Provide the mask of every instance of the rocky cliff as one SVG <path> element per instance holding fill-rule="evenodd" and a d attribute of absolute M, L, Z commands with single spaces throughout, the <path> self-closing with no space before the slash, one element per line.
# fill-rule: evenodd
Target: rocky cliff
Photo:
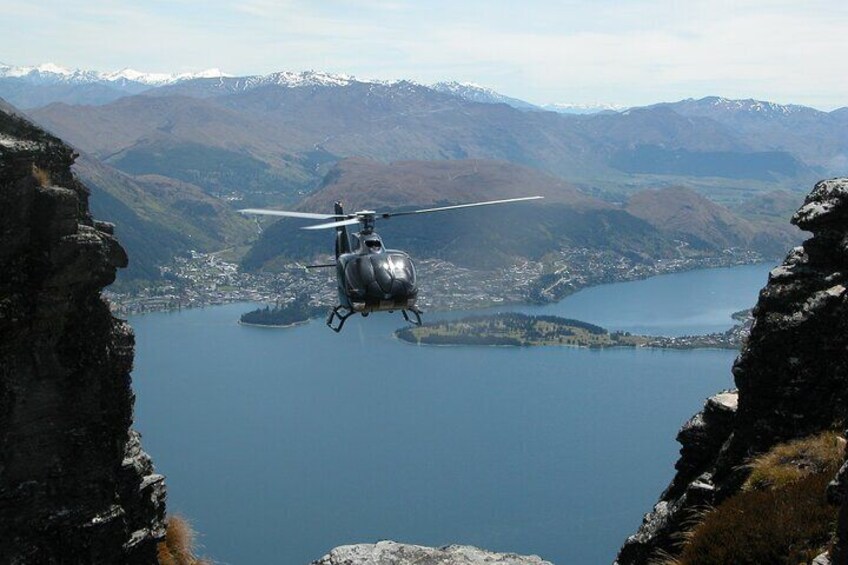
<path fill-rule="evenodd" d="M 848 178 L 819 182 L 793 218 L 793 223 L 814 236 L 790 252 L 783 264 L 771 271 L 767 285 L 760 293 L 750 337 L 733 368 L 737 391 L 710 398 L 704 410 L 688 421 L 677 437 L 682 446 L 676 476 L 634 536 L 627 539 L 616 561 L 621 565 L 645 564 L 655 558 L 679 553 L 683 533 L 704 508 L 717 506 L 739 492 L 751 469 L 747 465 L 753 457 L 790 440 L 833 429 L 843 429 L 848 419 L 848 252 Z M 848 528 L 848 507 L 843 507 L 832 554 L 835 563 L 846 563 L 846 532 Z M 848 471 L 844 468 L 829 489 L 830 499 L 837 504 L 848 504 L 844 484 Z"/>
<path fill-rule="evenodd" d="M 127 266 L 127 256 L 113 236 L 113 225 L 90 218 L 87 189 L 69 171 L 76 155 L 63 143 L 19 117 L 0 101 L 0 563 L 156 563 L 156 543 L 164 534 L 164 484 L 140 446 L 138 434 L 130 430 L 134 398 L 130 385 L 134 338 L 127 324 L 113 317 L 99 291 L 114 280 L 117 268 Z"/>

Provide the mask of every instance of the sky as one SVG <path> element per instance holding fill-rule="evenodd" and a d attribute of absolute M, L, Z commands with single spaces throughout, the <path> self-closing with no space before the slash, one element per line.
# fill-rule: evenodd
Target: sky
<path fill-rule="evenodd" d="M 631 106 L 712 95 L 802 104 L 825 110 L 848 106 L 848 0 L 628 0 L 560 1 L 442 0 L 421 1 L 391 0 L 132 0 L 0 0 L 0 62 L 13 65 L 35 65 L 49 61 L 65 67 L 109 71 L 130 67 L 140 71 L 176 73 L 218 68 L 231 75 L 263 74 L 285 70 L 314 70 L 353 75 L 361 79 L 408 79 L 426 83 L 448 80 L 473 82 L 534 103 L 613 104 Z"/>

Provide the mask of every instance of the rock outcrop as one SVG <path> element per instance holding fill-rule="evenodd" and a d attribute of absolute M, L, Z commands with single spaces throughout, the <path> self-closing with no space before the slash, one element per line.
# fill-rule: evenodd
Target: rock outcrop
<path fill-rule="evenodd" d="M 87 189 L 75 179 L 69 169 L 76 156 L 68 146 L 11 112 L 7 105 L 0 103 L 0 563 L 156 563 L 156 544 L 164 534 L 164 483 L 141 448 L 138 434 L 130 430 L 134 398 L 130 385 L 134 340 L 130 326 L 112 316 L 99 291 L 114 280 L 117 268 L 127 266 L 127 256 L 113 236 L 113 225 L 90 218 Z"/>
<path fill-rule="evenodd" d="M 645 519 L 638 532 L 627 540 L 616 561 L 621 565 L 645 564 L 661 554 L 676 555 L 688 522 L 707 505 L 717 505 L 738 491 L 749 473 L 745 465 L 752 457 L 778 444 L 825 430 L 844 427 L 848 419 L 848 248 L 848 178 L 819 182 L 791 221 L 814 236 L 790 252 L 783 264 L 771 271 L 767 286 L 761 291 L 749 339 L 733 368 L 738 395 L 723 393 L 709 400 L 704 410 L 685 424 L 678 437 L 683 447 L 674 480 Z M 846 563 L 846 530 L 848 523 L 848 502 L 843 485 L 847 470 L 830 488 L 832 501 L 844 505 L 833 551 L 836 563 Z"/>
<path fill-rule="evenodd" d="M 328 554 L 316 561 L 311 565 L 553 565 L 537 556 L 522 556 L 514 554 L 494 553 L 471 546 L 461 545 L 453 545 L 437 548 L 397 543 L 392 541 L 382 541 L 375 544 L 359 544 L 336 547 Z"/>

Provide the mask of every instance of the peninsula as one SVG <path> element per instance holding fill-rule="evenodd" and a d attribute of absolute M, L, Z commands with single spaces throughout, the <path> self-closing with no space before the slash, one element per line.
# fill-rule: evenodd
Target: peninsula
<path fill-rule="evenodd" d="M 323 311 L 323 307 L 311 305 L 306 297 L 300 297 L 285 305 L 268 306 L 245 313 L 240 316 L 239 324 L 245 325 L 275 327 L 287 327 L 306 322 L 310 319 L 318 315 Z"/>
<path fill-rule="evenodd" d="M 693 336 L 670 337 L 637 335 L 626 332 L 611 332 L 602 327 L 581 321 L 554 316 L 536 316 L 517 313 L 504 313 L 469 317 L 453 320 L 428 323 L 418 327 L 408 327 L 397 330 L 395 334 L 398 338 L 411 343 L 431 345 L 468 345 L 531 346 L 554 345 L 580 346 L 593 348 L 614 347 L 650 347 L 684 349 L 707 348 L 738 349 L 747 335 L 750 327 L 750 310 L 732 314 L 739 323 L 727 332 Z"/>

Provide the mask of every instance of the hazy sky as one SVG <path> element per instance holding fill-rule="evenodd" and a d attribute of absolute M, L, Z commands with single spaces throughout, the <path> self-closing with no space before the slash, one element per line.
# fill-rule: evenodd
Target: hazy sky
<path fill-rule="evenodd" d="M 628 0 L 560 1 L 438 0 L 413 2 L 401 0 L 203 0 L 98 0 L 76 1 L 0 0 L 0 62 L 21 66 L 52 62 L 68 67 L 107 71 L 128 67 L 150 72 L 183 72 L 215 67 L 236 75 L 310 69 L 349 74 L 362 78 L 471 81 L 532 102 L 609 103 L 636 105 L 710 95 L 799 103 L 827 110 L 848 105 L 848 0 Z"/>

